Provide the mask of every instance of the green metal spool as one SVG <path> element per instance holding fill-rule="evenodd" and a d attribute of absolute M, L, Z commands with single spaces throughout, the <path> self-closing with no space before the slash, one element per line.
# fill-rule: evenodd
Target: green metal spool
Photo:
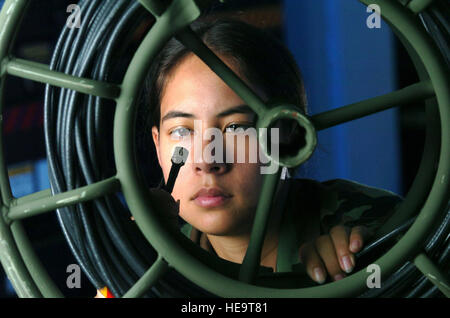
<path fill-rule="evenodd" d="M 392 219 L 377 234 L 387 232 L 395 223 L 405 219 L 411 214 L 411 208 L 421 208 L 416 198 L 420 196 L 427 198 L 415 222 L 399 242 L 376 262 L 386 277 L 409 259 L 424 273 L 435 278 L 434 282 L 448 297 L 450 293 L 445 276 L 421 250 L 422 244 L 445 208 L 450 194 L 449 178 L 450 166 L 450 97 L 449 93 L 450 81 L 448 69 L 434 44 L 420 24 L 416 15 L 427 7 L 432 1 L 412 0 L 406 8 L 396 0 L 360 0 L 364 5 L 377 4 L 382 8 L 382 15 L 401 39 L 412 57 L 421 78 L 420 82 L 395 92 L 307 118 L 296 113 L 289 107 L 269 108 L 197 38 L 188 26 L 199 17 L 202 10 L 210 1 L 176 0 L 165 10 L 158 0 L 140 0 L 141 4 L 155 16 L 157 21 L 136 51 L 121 86 L 67 75 L 50 70 L 48 66 L 15 58 L 9 54 L 28 1 L 24 0 L 6 0 L 0 15 L 0 111 L 2 107 L 4 83 L 7 74 L 114 100 L 117 104 L 114 126 L 114 144 L 117 173 L 114 177 L 80 188 L 52 196 L 50 189 L 19 198 L 12 196 L 3 153 L 3 145 L 0 146 L 0 181 L 1 201 L 0 236 L 0 260 L 19 297 L 59 297 L 63 296 L 40 264 L 23 230 L 20 220 L 61 207 L 88 201 L 121 190 L 139 227 L 149 242 L 159 253 L 158 259 L 123 297 L 139 297 L 171 267 L 175 269 L 195 283 L 217 295 L 225 297 L 342 297 L 359 295 L 366 287 L 367 272 L 362 270 L 340 281 L 321 286 L 295 289 L 269 288 L 256 285 L 259 260 L 259 250 L 268 216 L 268 210 L 280 171 L 271 175 L 266 175 L 248 250 L 236 280 L 212 269 L 210 260 L 204 258 L 181 233 L 171 232 L 158 217 L 157 211 L 163 207 L 156 206 L 150 200 L 135 163 L 133 137 L 136 108 L 135 104 L 140 86 L 153 59 L 171 37 L 175 36 L 215 71 L 259 116 L 258 127 L 268 128 L 274 119 L 290 116 L 308 131 L 307 150 L 291 158 L 283 158 L 278 162 L 282 166 L 295 166 L 306 160 L 312 152 L 315 144 L 315 132 L 395 106 L 436 97 L 440 122 L 439 143 L 428 149 L 438 159 L 439 165 L 434 174 L 434 162 L 425 156 L 413 186 L 402 205 Z"/>

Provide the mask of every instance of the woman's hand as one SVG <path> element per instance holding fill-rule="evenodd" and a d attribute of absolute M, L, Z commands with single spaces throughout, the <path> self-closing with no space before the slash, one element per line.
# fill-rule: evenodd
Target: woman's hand
<path fill-rule="evenodd" d="M 356 226 L 351 229 L 341 225 L 331 228 L 329 235 L 323 235 L 312 241 L 306 243 L 301 246 L 299 250 L 301 262 L 305 265 L 308 275 L 315 281 L 321 284 L 325 282 L 328 273 L 333 281 L 339 280 L 345 277 L 345 274 L 351 273 L 355 266 L 355 258 L 354 254 L 361 250 L 365 242 L 371 235 L 369 229 L 363 226 Z"/>

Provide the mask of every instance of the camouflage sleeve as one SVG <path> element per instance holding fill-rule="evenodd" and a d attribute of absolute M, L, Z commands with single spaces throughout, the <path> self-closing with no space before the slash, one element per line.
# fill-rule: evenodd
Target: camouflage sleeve
<path fill-rule="evenodd" d="M 323 184 L 329 192 L 328 197 L 329 202 L 321 207 L 321 234 L 328 233 L 331 228 L 336 225 L 344 225 L 350 227 L 361 225 L 368 227 L 370 230 L 375 232 L 395 211 L 398 204 L 402 202 L 401 197 L 389 191 L 368 186 L 352 181 L 338 179 L 324 182 Z"/>

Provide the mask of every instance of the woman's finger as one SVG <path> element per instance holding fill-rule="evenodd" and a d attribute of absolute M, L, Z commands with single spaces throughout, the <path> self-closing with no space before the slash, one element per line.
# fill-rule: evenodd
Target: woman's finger
<path fill-rule="evenodd" d="M 349 249 L 349 243 L 350 229 L 341 225 L 333 227 L 330 231 L 330 235 L 334 245 L 341 269 L 347 273 L 351 273 L 355 265 L 355 259 L 353 253 Z"/>
<path fill-rule="evenodd" d="M 315 248 L 326 267 L 328 273 L 335 281 L 341 279 L 345 277 L 345 275 L 341 269 L 339 263 L 337 255 L 331 237 L 328 235 L 323 235 L 316 239 L 315 244 Z"/>
<path fill-rule="evenodd" d="M 321 260 L 316 250 L 315 249 L 314 244 L 310 242 L 311 243 L 306 243 L 301 246 L 299 251 L 300 255 L 300 261 L 305 265 L 308 275 L 315 281 L 320 284 L 324 283 L 326 279 L 326 273 L 324 265 Z"/>
<path fill-rule="evenodd" d="M 367 227 L 363 226 L 357 226 L 352 228 L 350 236 L 349 244 L 349 248 L 352 253 L 356 253 L 360 251 L 364 245 L 367 239 L 373 234 Z"/>

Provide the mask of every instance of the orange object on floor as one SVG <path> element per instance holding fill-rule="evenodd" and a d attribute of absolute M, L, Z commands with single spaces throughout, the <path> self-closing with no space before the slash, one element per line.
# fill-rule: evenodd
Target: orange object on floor
<path fill-rule="evenodd" d="M 105 298 L 115 298 L 113 294 L 109 291 L 109 290 L 106 286 L 97 291 Z"/>

